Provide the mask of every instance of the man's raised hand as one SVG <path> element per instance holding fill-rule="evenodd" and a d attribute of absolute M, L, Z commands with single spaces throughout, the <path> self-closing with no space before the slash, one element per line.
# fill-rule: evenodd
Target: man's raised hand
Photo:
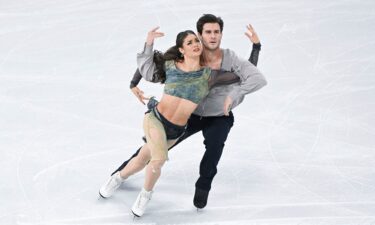
<path fill-rule="evenodd" d="M 260 43 L 259 37 L 258 36 L 251 24 L 249 24 L 245 27 L 247 27 L 247 29 L 245 33 L 245 35 L 249 38 L 251 42 L 255 44 Z"/>

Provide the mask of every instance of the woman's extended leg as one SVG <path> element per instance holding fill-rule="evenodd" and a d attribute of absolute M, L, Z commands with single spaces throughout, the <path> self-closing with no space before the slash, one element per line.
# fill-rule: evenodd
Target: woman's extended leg
<path fill-rule="evenodd" d="M 143 169 L 147 164 L 151 157 L 150 151 L 147 146 L 147 144 L 145 144 L 141 149 L 141 150 L 137 156 L 131 159 L 128 166 L 124 168 L 122 170 L 115 173 L 103 184 L 99 191 L 100 196 L 104 197 L 102 198 L 107 198 L 112 196 L 113 194 L 120 186 L 125 179 Z"/>
<path fill-rule="evenodd" d="M 147 144 L 144 144 L 140 150 L 138 155 L 130 160 L 126 167 L 123 168 L 120 172 L 121 177 L 124 179 L 125 179 L 134 174 L 145 168 L 148 162 L 150 161 L 151 157 L 150 149 L 149 149 Z"/>

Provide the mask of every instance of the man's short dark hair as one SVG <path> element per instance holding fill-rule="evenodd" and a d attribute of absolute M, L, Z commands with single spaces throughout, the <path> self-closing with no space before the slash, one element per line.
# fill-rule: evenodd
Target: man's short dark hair
<path fill-rule="evenodd" d="M 209 23 L 218 23 L 220 27 L 220 30 L 222 33 L 223 29 L 224 23 L 222 19 L 221 18 L 216 16 L 212 14 L 205 14 L 199 18 L 196 24 L 197 30 L 197 31 L 201 36 L 204 24 Z"/>

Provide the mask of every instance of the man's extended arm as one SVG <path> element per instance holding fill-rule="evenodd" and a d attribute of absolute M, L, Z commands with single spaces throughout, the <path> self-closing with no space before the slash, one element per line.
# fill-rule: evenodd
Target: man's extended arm
<path fill-rule="evenodd" d="M 258 90 L 267 84 L 267 82 L 263 74 L 251 63 L 245 60 L 240 59 L 233 51 L 228 51 L 231 59 L 231 67 L 234 73 L 240 77 L 240 81 L 239 85 L 235 86 L 233 89 L 228 95 L 224 103 L 224 110 L 226 116 L 229 111 L 240 103 L 243 99 L 245 95 L 254 92 Z"/>

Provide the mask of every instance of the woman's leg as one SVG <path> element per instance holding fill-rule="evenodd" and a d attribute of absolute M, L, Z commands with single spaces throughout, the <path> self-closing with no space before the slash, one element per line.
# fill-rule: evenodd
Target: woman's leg
<path fill-rule="evenodd" d="M 151 160 L 146 167 L 146 173 L 144 185 L 135 202 L 132 207 L 132 211 L 134 215 L 138 216 L 142 216 L 144 213 L 147 205 L 151 198 L 153 191 L 153 189 L 161 174 L 161 169 L 165 162 L 168 158 L 168 148 L 173 145 L 177 141 L 167 141 L 166 134 L 162 123 L 157 119 L 153 113 L 145 114 L 144 125 L 144 129 L 147 141 L 147 145 L 151 156 Z"/>
<path fill-rule="evenodd" d="M 147 165 L 146 170 L 146 175 L 144 185 L 144 189 L 148 191 L 151 191 L 159 178 L 161 174 L 161 169 L 166 161 L 166 159 L 162 159 L 158 160 L 153 160 Z M 171 147 L 172 145 L 176 143 L 177 140 L 168 140 L 167 143 L 167 148 Z"/>
<path fill-rule="evenodd" d="M 147 146 L 147 144 L 145 144 L 141 149 L 138 155 L 129 161 L 129 165 L 124 168 L 120 171 L 116 172 L 103 184 L 99 190 L 99 194 L 104 198 L 107 198 L 112 196 L 114 192 L 118 189 L 123 181 L 130 176 L 143 169 L 144 168 L 151 157 L 150 151 Z"/>
<path fill-rule="evenodd" d="M 154 186 L 159 178 L 161 174 L 161 169 L 166 161 L 166 159 L 162 159 L 158 160 L 153 160 L 147 165 L 146 169 L 146 173 L 144 185 L 144 189 L 148 191 L 149 191 L 153 190 Z M 168 141 L 167 144 L 167 148 L 171 147 L 176 141 L 177 140 L 172 140 L 174 141 Z"/>
<path fill-rule="evenodd" d="M 161 122 L 157 119 L 153 113 L 145 114 L 144 125 L 144 130 L 151 159 L 146 168 L 146 173 L 144 185 L 144 189 L 148 191 L 152 191 L 154 186 L 161 174 L 161 169 L 165 162 L 168 158 L 168 147 L 172 146 L 177 140 L 167 140 L 165 131 L 163 126 Z"/>
<path fill-rule="evenodd" d="M 155 185 L 161 174 L 161 169 L 165 162 L 165 160 L 154 160 L 149 163 L 146 168 L 146 174 L 144 184 L 144 189 L 147 191 L 152 191 Z"/>
<path fill-rule="evenodd" d="M 123 168 L 120 172 L 121 177 L 124 179 L 125 179 L 134 174 L 145 168 L 147 164 L 150 160 L 151 158 L 151 154 L 150 149 L 149 149 L 147 144 L 143 145 L 138 154 L 138 155 L 130 160 L 126 167 Z"/>

